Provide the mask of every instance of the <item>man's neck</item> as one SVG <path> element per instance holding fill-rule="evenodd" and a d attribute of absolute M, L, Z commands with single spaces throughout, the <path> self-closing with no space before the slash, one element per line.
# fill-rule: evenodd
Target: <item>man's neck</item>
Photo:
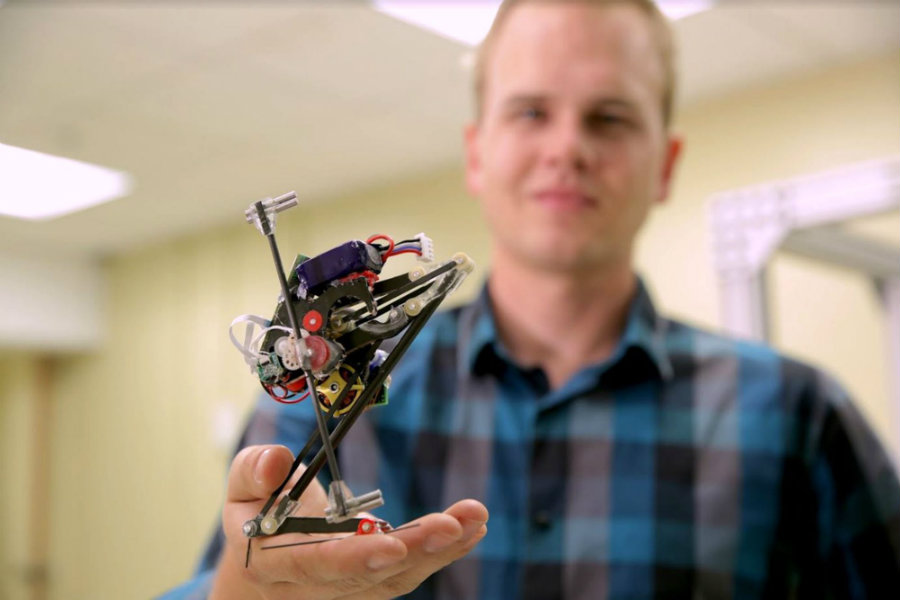
<path fill-rule="evenodd" d="M 544 371 L 553 389 L 558 388 L 581 368 L 607 358 L 613 351 L 624 329 L 629 303 L 635 292 L 635 277 L 628 262 L 590 271 L 548 273 L 495 254 L 489 286 L 491 299 L 500 337 L 516 362 L 524 366 L 540 366 Z"/>

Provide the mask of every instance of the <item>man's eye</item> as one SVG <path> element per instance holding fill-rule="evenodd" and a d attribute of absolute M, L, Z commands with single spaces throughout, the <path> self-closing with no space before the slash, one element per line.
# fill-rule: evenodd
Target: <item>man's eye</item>
<path fill-rule="evenodd" d="M 539 120 L 545 117 L 545 113 L 541 109 L 533 107 L 528 107 L 520 111 L 520 117 L 527 120 Z"/>
<path fill-rule="evenodd" d="M 593 115 L 589 115 L 586 120 L 589 127 L 593 129 L 598 129 L 626 125 L 629 123 L 626 118 L 620 115 L 612 113 L 600 113 Z"/>

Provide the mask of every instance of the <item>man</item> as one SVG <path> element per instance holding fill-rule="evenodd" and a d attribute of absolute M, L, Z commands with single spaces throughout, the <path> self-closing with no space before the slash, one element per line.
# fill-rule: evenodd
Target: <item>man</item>
<path fill-rule="evenodd" d="M 648 1 L 532 1 L 507 2 L 484 45 L 477 74 L 478 118 L 465 132 L 467 186 L 481 201 L 493 237 L 491 273 L 483 296 L 472 305 L 434 317 L 395 372 L 390 408 L 368 412 L 340 447 L 343 474 L 354 490 L 383 489 L 387 504 L 378 514 L 397 525 L 423 514 L 418 527 L 387 536 L 368 536 L 268 553 L 256 552 L 250 569 L 244 569 L 241 524 L 253 515 L 288 470 L 291 452 L 279 446 L 250 446 L 233 463 L 224 513 L 225 550 L 220 560 L 215 545 L 208 559 L 213 598 L 386 598 L 413 591 L 410 597 L 459 599 L 651 597 L 857 597 L 900 589 L 900 487 L 885 455 L 841 391 L 821 374 L 761 347 L 720 338 L 659 317 L 632 267 L 633 242 L 651 206 L 665 200 L 682 143 L 669 132 L 673 78 L 670 31 L 654 6 Z M 279 442 L 294 446 L 315 426 L 307 406 L 287 409 L 262 403 L 244 437 L 246 444 Z M 326 503 L 320 487 L 303 497 L 306 514 L 320 512 Z"/>

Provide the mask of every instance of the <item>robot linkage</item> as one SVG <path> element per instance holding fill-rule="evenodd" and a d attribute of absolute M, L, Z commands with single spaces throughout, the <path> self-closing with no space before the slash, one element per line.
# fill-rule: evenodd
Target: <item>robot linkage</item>
<path fill-rule="evenodd" d="M 311 259 L 300 255 L 286 278 L 274 236 L 275 214 L 296 205 L 295 192 L 254 203 L 244 214 L 268 238 L 282 291 L 272 321 L 246 315 L 235 320 L 232 326 L 244 320 L 248 325 L 244 345 L 232 338 L 270 396 L 281 403 L 294 403 L 310 397 L 318 426 L 297 455 L 288 476 L 270 497 L 256 517 L 244 523 L 243 532 L 248 538 L 294 533 L 371 533 L 391 530 L 384 521 L 355 517 L 384 503 L 379 489 L 354 497 L 342 480 L 334 450 L 362 413 L 373 406 L 387 403 L 389 374 L 438 305 L 474 268 L 473 262 L 462 252 L 445 262 L 433 262 L 431 241 L 423 234 L 396 244 L 386 235 L 374 235 L 365 242 L 353 240 Z M 327 461 L 331 477 L 325 517 L 292 517 L 301 496 Z M 400 253 L 412 253 L 428 263 L 401 275 L 383 280 L 377 278 L 386 259 Z M 288 492 L 281 496 L 296 471 L 317 445 L 322 446 L 307 463 L 307 468 Z M 399 336 L 390 352 L 379 349 L 383 341 Z M 262 326 L 262 332 L 253 337 L 253 325 Z"/>

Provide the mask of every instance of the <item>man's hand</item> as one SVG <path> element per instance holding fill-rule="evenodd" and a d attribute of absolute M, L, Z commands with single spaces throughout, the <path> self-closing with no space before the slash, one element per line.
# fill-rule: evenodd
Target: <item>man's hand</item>
<path fill-rule="evenodd" d="M 242 523 L 256 516 L 268 497 L 286 477 L 293 459 L 290 451 L 282 446 L 252 446 L 244 449 L 235 457 L 229 474 L 227 496 L 223 514 L 223 524 L 227 544 L 218 568 L 211 596 L 212 600 L 263 598 L 267 600 L 328 600 L 338 598 L 349 600 L 379 600 L 409 593 L 431 574 L 468 553 L 486 533 L 487 509 L 474 499 L 457 502 L 443 513 L 429 514 L 412 522 L 417 526 L 388 534 L 352 535 L 335 541 L 262 551 L 260 546 L 312 539 L 301 534 L 273 538 L 253 538 L 250 568 L 244 567 L 247 539 L 242 532 Z M 298 516 L 322 516 L 327 503 L 327 495 L 315 480 L 302 496 Z"/>

